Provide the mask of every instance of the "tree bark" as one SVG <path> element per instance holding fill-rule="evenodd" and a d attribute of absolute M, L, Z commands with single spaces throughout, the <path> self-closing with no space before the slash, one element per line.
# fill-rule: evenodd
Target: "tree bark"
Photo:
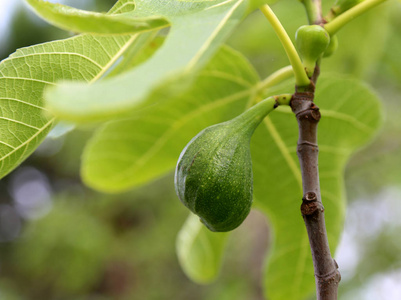
<path fill-rule="evenodd" d="M 337 300 L 338 285 L 341 279 L 337 264 L 331 256 L 327 235 L 324 216 L 324 209 L 321 198 L 318 167 L 318 157 L 317 128 L 321 115 L 318 108 L 314 103 L 314 83 L 309 88 L 296 91 L 292 98 L 290 105 L 298 121 L 299 133 L 297 152 L 300 164 L 303 184 L 303 196 L 302 200 L 301 211 L 308 234 L 312 255 L 314 267 L 316 286 L 317 300 Z M 318 74 L 311 80 L 314 81 L 317 79 Z"/>

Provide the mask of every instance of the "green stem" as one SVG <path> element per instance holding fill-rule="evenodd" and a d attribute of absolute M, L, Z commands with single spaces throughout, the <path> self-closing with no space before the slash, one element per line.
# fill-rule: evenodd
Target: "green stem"
<path fill-rule="evenodd" d="M 266 17 L 272 26 L 281 42 L 285 50 L 293 69 L 294 74 L 297 87 L 298 86 L 306 86 L 310 85 L 310 81 L 305 71 L 304 67 L 300 58 L 292 42 L 284 28 L 274 13 L 268 5 L 264 5 L 259 8 Z"/>
<path fill-rule="evenodd" d="M 282 94 L 274 97 L 277 105 L 290 105 L 290 102 L 292 98 L 292 94 Z"/>
<path fill-rule="evenodd" d="M 287 66 L 285 67 L 280 69 L 275 72 L 262 81 L 260 81 L 256 88 L 260 91 L 260 90 L 264 90 L 273 86 L 274 86 L 283 81 L 290 78 L 294 73 L 292 67 L 293 66 Z"/>
<path fill-rule="evenodd" d="M 263 118 L 265 118 L 268 114 L 281 105 L 289 105 L 292 98 L 292 94 L 283 94 L 279 95 L 271 96 L 262 100 L 251 107 L 244 112 L 240 115 L 236 117 L 236 119 L 245 121 L 247 123 L 252 122 L 255 124 L 259 124 Z"/>
<path fill-rule="evenodd" d="M 301 0 L 301 1 L 305 8 L 308 18 L 309 24 L 321 24 L 322 20 L 321 0 Z"/>
<path fill-rule="evenodd" d="M 328 33 L 329 33 L 331 37 L 333 35 L 344 26 L 354 19 L 370 9 L 386 1 L 387 0 L 366 0 L 355 6 L 338 16 L 332 21 L 324 25 L 324 27 Z"/>

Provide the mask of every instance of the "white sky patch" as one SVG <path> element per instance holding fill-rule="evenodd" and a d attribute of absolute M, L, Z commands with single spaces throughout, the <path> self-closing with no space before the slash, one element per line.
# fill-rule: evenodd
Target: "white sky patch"
<path fill-rule="evenodd" d="M 5 42 L 9 36 L 10 32 L 10 23 L 13 16 L 14 10 L 19 6 L 24 6 L 28 8 L 28 5 L 22 0 L 0 0 L 0 53 L 4 53 L 5 48 Z M 64 4 L 80 9 L 89 9 L 93 4 L 93 0 L 84 0 L 86 1 L 78 0 L 45 0 L 49 2 Z M 33 12 L 27 16 L 36 21 L 40 24 L 46 25 L 47 23 L 43 21 L 37 16 Z"/>
<path fill-rule="evenodd" d="M 371 196 L 372 199 L 358 199 L 351 203 L 348 207 L 344 233 L 336 253 L 336 258 L 343 281 L 351 280 L 356 274 L 358 265 L 363 256 L 368 243 L 385 230 L 401 227 L 401 189 L 397 187 L 387 187 L 380 192 Z M 343 297 L 342 300 L 360 299 L 363 300 L 390 300 L 401 299 L 401 268 L 390 272 L 376 275 L 369 279 L 370 282 L 365 284 L 362 288 L 353 290 Z"/>

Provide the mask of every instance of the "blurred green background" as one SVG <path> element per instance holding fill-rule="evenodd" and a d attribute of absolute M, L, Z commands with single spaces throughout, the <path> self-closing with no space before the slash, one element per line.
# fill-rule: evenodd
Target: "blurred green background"
<path fill-rule="evenodd" d="M 79 177 L 80 154 L 85 143 L 91 134 L 91 128 L 80 128 L 56 139 L 48 138 L 27 161 L 0 182 L 0 300 L 47 299 L 100 300 L 125 299 L 262 300 L 261 267 L 269 247 L 269 222 L 255 210 L 231 238 L 221 274 L 215 283 L 205 286 L 197 285 L 188 280 L 180 268 L 175 254 L 175 237 L 186 218 L 187 211 L 175 196 L 172 174 L 137 190 L 119 195 L 100 194 L 85 187 Z M 374 87 L 383 100 L 386 121 L 380 134 L 375 141 L 352 158 L 345 174 L 348 199 L 347 219 L 341 244 L 336 254 L 342 276 L 339 299 L 401 299 L 401 180 L 401 35 L 401 2 L 390 1 L 352 23 L 339 35 L 339 49 L 333 57 L 323 61 L 322 72 L 338 72 L 361 78 Z M 54 28 L 41 21 L 22 4 L 22 0 L 0 0 L 0 59 L 5 58 L 18 48 L 72 35 Z M 245 54 L 263 77 L 288 64 L 282 48 L 269 25 L 258 11 L 249 16 L 227 42 Z M 297 28 L 307 21 L 301 4 L 294 0 L 283 0 L 272 7 L 292 37 Z M 80 8 L 103 11 L 111 7 L 114 1 L 108 0 L 85 1 L 71 0 L 64 3 Z M 323 0 L 326 13 L 332 2 Z"/>

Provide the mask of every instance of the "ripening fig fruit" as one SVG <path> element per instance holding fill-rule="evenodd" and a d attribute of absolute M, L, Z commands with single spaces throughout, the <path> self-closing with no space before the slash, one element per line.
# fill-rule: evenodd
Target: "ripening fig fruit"
<path fill-rule="evenodd" d="M 313 74 L 317 60 L 320 58 L 328 46 L 330 42 L 330 36 L 326 30 L 322 26 L 316 25 L 304 25 L 299 28 L 296 33 L 296 42 L 299 53 L 301 57 L 308 76 L 311 77 Z"/>
<path fill-rule="evenodd" d="M 250 150 L 250 140 L 254 131 L 266 115 L 274 109 L 277 103 L 275 98 L 271 97 L 254 106 L 239 116 L 229 121 L 208 127 L 195 136 L 186 146 L 179 157 L 175 174 L 175 186 L 177 194 L 182 203 L 194 213 L 199 216 L 202 222 L 212 231 L 221 232 L 233 230 L 241 224 L 250 212 L 252 202 L 253 184 L 252 164 Z"/>
<path fill-rule="evenodd" d="M 330 56 L 337 50 L 338 46 L 338 39 L 336 35 L 335 35 L 330 38 L 330 42 L 325 51 L 323 55 L 323 57 L 328 57 Z"/>

